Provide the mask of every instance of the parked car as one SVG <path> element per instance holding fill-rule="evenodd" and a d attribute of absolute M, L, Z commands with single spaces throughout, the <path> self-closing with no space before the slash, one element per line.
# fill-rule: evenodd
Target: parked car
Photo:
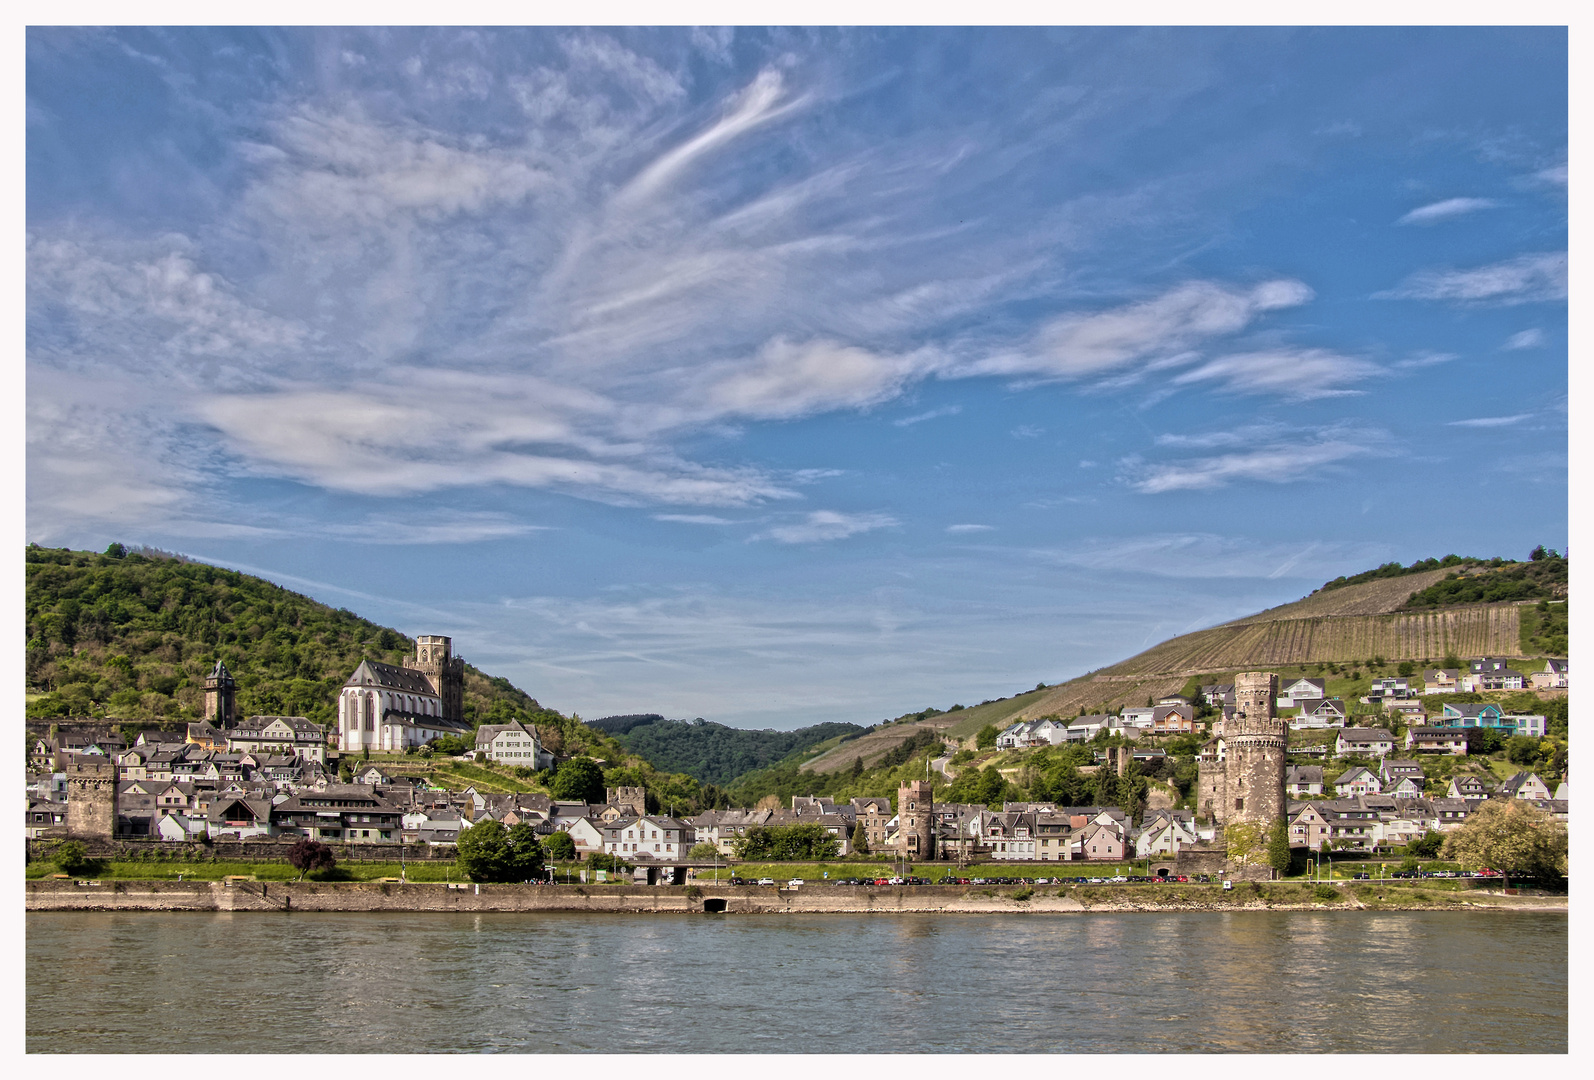
<path fill-rule="evenodd" d="M 764 877 L 757 880 L 757 885 L 762 886 L 774 886 L 776 883 L 774 879 L 769 877 Z"/>
<path fill-rule="evenodd" d="M 788 881 L 788 887 L 802 887 L 805 883 L 804 879 L 798 878 L 793 878 Z"/>

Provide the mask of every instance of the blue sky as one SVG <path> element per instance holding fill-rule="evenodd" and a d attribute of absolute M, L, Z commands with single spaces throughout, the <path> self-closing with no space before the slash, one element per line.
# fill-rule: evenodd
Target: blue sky
<path fill-rule="evenodd" d="M 1445 553 L 1517 556 L 1567 539 L 1567 39 L 1563 29 L 1231 30 L 30 30 L 27 39 L 27 539 L 53 545 L 153 544 L 250 571 L 409 632 L 451 633 L 461 654 L 558 708 L 591 717 L 638 710 L 778 728 L 976 702 L 1102 667 L 1167 637 L 1299 597 L 1335 575 Z"/>

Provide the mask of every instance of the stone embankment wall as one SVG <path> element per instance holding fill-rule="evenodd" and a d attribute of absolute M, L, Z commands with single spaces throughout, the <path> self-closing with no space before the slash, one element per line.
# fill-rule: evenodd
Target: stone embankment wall
<path fill-rule="evenodd" d="M 296 840 L 272 839 L 214 840 L 209 843 L 163 841 L 157 838 L 133 837 L 71 837 L 84 844 L 87 857 L 116 859 L 163 858 L 179 863 L 187 856 L 205 860 L 266 860 L 285 861 Z M 383 844 L 327 841 L 338 862 L 400 862 L 402 858 L 408 862 L 453 861 L 456 856 L 453 848 L 434 849 L 425 843 Z M 49 859 L 53 850 L 64 838 L 55 837 L 28 841 L 29 856 L 35 859 Z"/>
<path fill-rule="evenodd" d="M 824 886 L 791 890 L 751 887 L 732 888 L 696 887 L 472 885 L 454 888 L 444 884 L 249 882 L 245 883 L 106 881 L 96 885 L 55 879 L 26 882 L 27 911 L 74 910 L 321 912 L 532 912 L 701 913 L 723 901 L 728 914 L 785 913 L 955 913 L 1285 909 L 1322 907 L 1318 904 L 1270 903 L 1249 892 L 1153 893 L 1150 887 L 1090 895 L 1088 901 L 1046 890 L 1019 901 L 1009 891 L 918 887 L 864 887 Z M 1344 904 L 1363 906 L 1347 891 Z M 1403 907 L 1397 900 L 1382 907 Z M 1482 889 L 1468 891 L 1481 899 Z"/>

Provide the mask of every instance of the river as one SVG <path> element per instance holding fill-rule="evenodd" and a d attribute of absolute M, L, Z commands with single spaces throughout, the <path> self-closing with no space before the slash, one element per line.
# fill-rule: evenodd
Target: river
<path fill-rule="evenodd" d="M 1564 913 L 1261 912 L 1099 913 L 1084 915 L 848 915 L 338 914 L 33 912 L 26 916 L 26 1041 L 28 1052 L 165 1053 L 994 1052 L 1565 1053 L 1568 1045 L 1568 919 Z"/>

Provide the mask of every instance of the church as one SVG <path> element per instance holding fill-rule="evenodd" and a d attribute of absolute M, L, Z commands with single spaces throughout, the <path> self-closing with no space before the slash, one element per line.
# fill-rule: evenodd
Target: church
<path fill-rule="evenodd" d="M 341 753 L 378 752 L 402 752 L 444 735 L 469 735 L 472 727 L 463 717 L 464 660 L 452 655 L 450 637 L 420 634 L 416 640 L 416 655 L 397 666 L 365 659 L 342 687 L 338 702 L 338 745 Z"/>

